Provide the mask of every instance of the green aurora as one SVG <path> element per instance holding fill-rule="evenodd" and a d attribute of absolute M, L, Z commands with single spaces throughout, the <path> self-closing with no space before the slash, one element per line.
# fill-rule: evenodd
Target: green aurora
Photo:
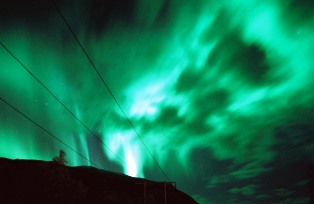
<path fill-rule="evenodd" d="M 69 1 L 56 1 L 101 74 L 153 155 L 170 179 L 177 182 L 177 186 L 202 203 L 269 203 L 277 201 L 276 190 L 280 186 L 258 179 L 300 161 L 305 164 L 313 162 L 314 137 L 314 5 L 312 1 L 257 0 L 199 1 L 178 0 L 132 1 Z M 107 145 L 101 144 L 74 118 L 4 49 L 0 46 L 0 96 L 90 160 L 88 161 L 55 140 L 4 103 L 0 101 L 0 156 L 10 158 L 51 160 L 62 149 L 66 150 L 70 165 L 91 165 L 91 161 L 101 168 L 124 173 L 133 176 L 159 180 L 165 179 L 152 158 L 110 95 L 50 1 L 33 1 L 26 2 L 15 0 L 0 9 L 0 41 L 29 69 L 89 128 Z M 283 181 L 280 185 L 287 186 L 291 203 L 304 202 L 304 194 L 298 196 L 297 191 Z M 125 163 L 119 161 L 117 154 Z"/>

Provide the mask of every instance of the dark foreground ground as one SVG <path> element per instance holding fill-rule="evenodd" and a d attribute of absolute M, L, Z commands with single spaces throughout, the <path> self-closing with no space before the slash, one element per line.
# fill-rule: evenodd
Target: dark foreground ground
<path fill-rule="evenodd" d="M 196 203 L 191 197 L 180 191 L 170 184 L 166 184 L 166 192 L 165 189 L 165 183 L 161 182 L 156 182 L 143 179 L 134 178 L 120 174 L 104 171 L 90 167 L 70 167 L 59 165 L 53 162 L 49 162 L 33 160 L 13 160 L 0 158 L 0 203 L 85 203 L 90 204 L 97 203 L 106 203 L 110 204 L 121 203 L 129 204 L 136 203 L 136 204 L 143 203 L 152 204 L 160 204 L 164 203 L 171 204 L 192 204 Z M 144 189 L 146 181 L 146 193 Z"/>

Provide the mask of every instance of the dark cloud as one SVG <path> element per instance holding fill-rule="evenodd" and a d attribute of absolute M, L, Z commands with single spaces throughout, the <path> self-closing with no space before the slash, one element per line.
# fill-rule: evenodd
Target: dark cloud
<path fill-rule="evenodd" d="M 313 19 L 313 15 L 312 15 L 314 11 L 314 2 L 311 0 L 290 0 L 288 6 L 289 4 L 288 10 L 294 10 L 294 12 L 292 15 L 290 12 L 290 15 L 298 16 L 297 17 L 305 20 L 306 21 Z"/>
<path fill-rule="evenodd" d="M 175 89 L 178 93 L 183 92 L 183 93 L 188 92 L 195 89 L 195 87 L 198 87 L 203 79 L 203 77 L 202 73 L 198 72 L 191 68 L 192 69 L 187 69 L 182 72 L 179 77 L 176 84 Z"/>
<path fill-rule="evenodd" d="M 283 188 L 289 191 L 293 190 L 293 194 L 286 197 L 289 198 L 298 198 L 307 196 L 306 186 L 300 186 L 296 184 L 301 180 L 305 180 L 308 177 L 307 172 L 308 160 L 301 160 L 287 164 L 282 165 L 278 160 L 276 164 L 274 163 L 269 165 L 276 167 L 271 170 L 273 171 L 268 171 L 256 178 L 264 183 L 261 187 L 261 191 L 270 194 L 274 195 L 274 192 L 278 192 L 278 189 Z M 279 200 L 279 197 L 275 198 Z"/>
<path fill-rule="evenodd" d="M 237 44 L 239 45 L 238 49 L 239 49 L 237 53 L 234 54 L 230 60 L 230 66 L 234 66 L 240 69 L 241 73 L 239 74 L 246 76 L 253 82 L 258 82 L 256 83 L 262 82 L 265 80 L 267 73 L 270 69 L 270 68 L 267 64 L 265 53 L 258 45 L 251 44 L 251 45 L 244 46 L 243 44 Z"/>
<path fill-rule="evenodd" d="M 178 113 L 178 107 L 174 106 L 167 106 L 160 108 L 159 112 L 155 119 L 151 119 L 144 117 L 142 117 L 138 119 L 134 118 L 135 121 L 137 121 L 136 123 L 143 127 L 145 131 L 150 131 L 156 128 L 159 129 L 164 130 L 166 126 L 166 128 L 174 128 L 182 125 L 184 120 Z"/>
<path fill-rule="evenodd" d="M 193 104 L 194 107 L 198 107 L 203 106 L 201 113 L 209 114 L 214 112 L 218 112 L 229 104 L 229 95 L 228 91 L 221 88 L 214 88 L 212 84 L 209 83 L 200 87 L 200 93 L 195 93 Z M 206 90 L 208 87 L 210 90 L 204 93 L 201 93 L 202 90 Z"/>
<path fill-rule="evenodd" d="M 220 159 L 233 157 L 236 161 L 241 162 L 253 160 L 266 161 L 272 160 L 274 156 L 274 152 L 270 151 L 273 143 L 272 127 L 266 124 L 259 124 L 257 117 L 256 119 L 249 117 L 238 116 L 233 118 L 229 118 L 227 121 L 228 126 L 216 137 L 214 137 L 210 143 L 215 154 Z M 238 127 L 242 127 L 241 131 L 238 131 Z M 235 158 L 234 155 L 238 155 Z"/>
<path fill-rule="evenodd" d="M 154 123 L 158 125 L 158 126 L 165 127 L 173 127 L 177 125 L 181 125 L 179 124 L 183 122 L 183 120 L 178 114 L 178 108 L 173 106 L 168 106 L 162 109 L 161 110 L 159 114 L 155 120 Z"/>
<path fill-rule="evenodd" d="M 213 130 L 211 126 L 207 124 L 206 125 L 206 120 L 207 116 L 205 115 L 199 116 L 201 115 L 195 115 L 192 117 L 184 123 L 185 127 L 183 129 L 189 134 L 193 135 L 198 136 L 202 135 L 207 134 L 212 130 Z"/>
<path fill-rule="evenodd" d="M 232 21 L 229 19 L 232 19 L 232 15 L 229 14 L 225 9 L 221 8 L 215 15 L 213 22 L 208 30 L 205 31 L 201 38 L 202 42 L 207 43 L 217 39 L 222 39 L 226 36 L 233 32 L 236 28 L 233 24 L 232 26 Z"/>
<path fill-rule="evenodd" d="M 172 8 L 171 7 L 171 1 L 169 1 L 165 0 L 167 1 L 162 1 L 162 4 L 159 10 L 158 11 L 155 19 L 153 25 L 155 27 L 161 28 L 162 27 L 166 27 L 170 25 L 172 22 L 174 20 L 170 18 L 172 17 L 171 12 Z"/>
<path fill-rule="evenodd" d="M 273 147 L 277 154 L 275 162 L 279 162 L 281 164 L 286 164 L 290 162 L 295 162 L 299 161 L 308 162 L 314 162 L 314 157 L 308 154 L 314 146 L 314 141 L 313 137 L 310 137 L 314 134 L 313 121 L 314 121 L 313 114 L 313 108 L 304 106 L 298 106 L 293 107 L 289 106 L 289 115 L 285 116 L 287 121 L 276 128 L 274 134 L 276 141 L 275 145 Z M 293 157 L 287 156 L 289 155 L 293 155 Z"/>
<path fill-rule="evenodd" d="M 214 48 L 207 60 L 207 65 L 209 68 L 214 67 L 222 63 L 221 67 L 225 69 L 227 69 L 230 67 L 226 66 L 228 62 L 229 61 L 225 62 L 225 58 L 229 58 L 236 52 L 236 48 L 234 45 L 240 40 L 236 39 L 240 37 L 235 34 L 236 33 L 230 34 L 228 35 L 230 36 L 222 36 L 222 37 Z"/>
<path fill-rule="evenodd" d="M 254 161 L 250 162 L 240 166 L 239 168 L 235 168 L 230 174 L 232 176 L 237 179 L 250 179 L 256 177 L 272 170 L 270 167 L 265 167 L 267 166 L 265 163 L 257 161 Z"/>
<path fill-rule="evenodd" d="M 193 133 L 200 134 L 208 134 L 214 128 L 207 123 L 207 119 L 213 114 L 216 114 L 223 110 L 229 102 L 229 95 L 228 91 L 222 88 L 216 87 L 213 79 L 207 78 L 208 71 L 206 70 L 197 71 L 194 69 L 185 69 L 180 75 L 178 79 L 174 88 L 178 94 L 187 94 L 191 99 L 191 108 L 185 116 L 185 127 L 186 131 Z M 198 107 L 202 107 L 201 111 Z"/>
<path fill-rule="evenodd" d="M 232 193 L 237 194 L 241 194 L 245 196 L 251 196 L 255 194 L 256 189 L 256 185 L 249 185 L 242 187 L 238 187 L 230 189 L 229 192 Z"/>
<path fill-rule="evenodd" d="M 120 23 L 126 25 L 130 25 L 133 23 L 135 16 L 135 4 L 136 4 L 135 0 L 93 0 L 89 2 L 89 11 L 86 13 L 90 14 L 87 25 L 88 32 L 93 30 L 99 35 L 103 33 L 103 31 L 111 27 L 116 23 Z"/>
<path fill-rule="evenodd" d="M 237 74 L 242 78 L 248 81 L 253 84 L 260 84 L 264 82 L 268 79 L 268 73 L 271 69 L 271 68 L 267 60 L 266 54 L 262 47 L 256 44 L 249 44 L 242 40 L 240 34 L 237 34 L 236 29 L 221 38 L 219 42 L 215 47 L 210 56 L 207 63 L 208 67 L 212 67 L 219 64 L 222 69 L 221 72 L 229 71 L 227 72 L 233 72 Z"/>

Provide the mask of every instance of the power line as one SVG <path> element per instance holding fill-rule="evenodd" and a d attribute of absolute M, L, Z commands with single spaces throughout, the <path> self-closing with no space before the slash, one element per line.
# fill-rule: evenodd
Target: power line
<path fill-rule="evenodd" d="M 124 164 L 127 166 L 127 163 L 123 160 L 108 147 L 96 134 L 91 131 L 91 129 L 86 126 L 71 110 L 59 99 L 40 81 L 38 77 L 36 77 L 21 61 L 5 46 L 1 41 L 0 44 L 15 60 L 31 75 L 46 91 L 50 93 L 50 95 L 62 105 L 78 122 L 82 125 L 102 144 L 116 157 Z"/>
<path fill-rule="evenodd" d="M 149 153 L 152 158 L 167 180 L 170 181 L 169 179 L 159 164 L 155 158 L 152 153 L 144 142 L 142 138 L 129 118 L 122 108 L 120 104 L 117 100 L 113 93 L 104 79 L 99 72 L 92 60 L 74 32 L 73 30 L 57 5 L 54 0 L 51 0 L 51 1 L 55 7 L 58 13 L 64 22 L 67 26 L 74 38 L 88 59 L 88 60 L 91 64 L 94 70 L 97 74 L 113 99 L 124 116 L 144 146 Z"/>
<path fill-rule="evenodd" d="M 41 129 L 56 140 L 67 147 L 68 148 L 80 156 L 92 164 L 96 167 L 97 167 L 97 165 L 89 159 L 79 152 L 64 142 L 49 131 L 43 127 L 39 124 L 37 123 L 25 114 L 12 105 L 0 96 L 0 100 L 6 104 L 14 110 L 20 114 L 35 125 L 39 128 Z"/>

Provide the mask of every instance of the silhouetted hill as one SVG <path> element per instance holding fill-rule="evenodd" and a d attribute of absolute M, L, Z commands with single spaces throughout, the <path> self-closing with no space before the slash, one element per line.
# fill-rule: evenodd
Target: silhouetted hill
<path fill-rule="evenodd" d="M 308 185 L 309 189 L 310 199 L 309 204 L 314 204 L 314 164 L 310 164 L 309 167 L 308 171 L 309 173 L 310 181 Z"/>
<path fill-rule="evenodd" d="M 49 162 L 34 160 L 13 160 L 4 158 L 0 158 L 0 203 L 86 203 L 90 204 L 97 203 L 144 203 L 144 184 L 146 181 L 146 203 L 160 204 L 165 203 L 165 184 L 162 182 L 156 182 L 143 179 L 135 178 L 120 174 L 105 171 L 90 167 L 70 167 L 59 165 L 53 162 Z M 166 185 L 166 194 L 167 204 L 196 203 L 191 197 L 180 191 L 170 184 Z"/>

